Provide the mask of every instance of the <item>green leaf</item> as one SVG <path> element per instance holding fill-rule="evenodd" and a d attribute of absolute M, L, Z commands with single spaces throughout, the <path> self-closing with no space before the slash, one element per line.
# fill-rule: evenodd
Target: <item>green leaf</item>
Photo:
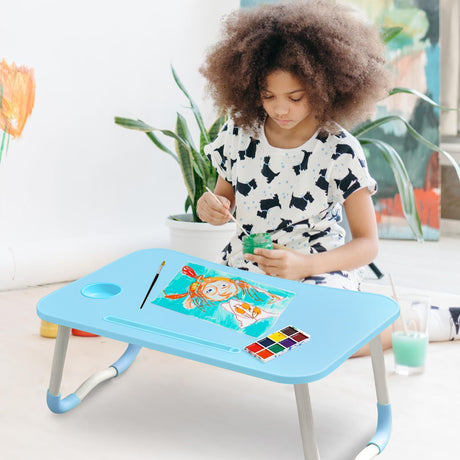
<path fill-rule="evenodd" d="M 206 155 L 204 153 L 204 147 L 208 144 L 202 133 L 200 133 L 200 152 L 202 155 Z"/>
<path fill-rule="evenodd" d="M 226 122 L 227 122 L 228 116 L 227 114 L 223 114 L 216 119 L 208 130 L 208 136 L 211 141 L 211 142 L 215 140 L 218 134 Z M 204 138 L 202 136 L 201 140 L 202 144 L 202 150 L 206 144 L 207 145 Z"/>
<path fill-rule="evenodd" d="M 200 139 L 200 153 L 207 165 L 208 169 L 206 184 L 208 187 L 213 189 L 217 180 L 217 172 L 209 160 L 204 152 L 204 147 L 210 143 L 201 134 Z M 215 140 L 218 134 L 228 119 L 228 115 L 221 115 L 216 119 L 208 130 L 208 140 L 209 138 L 211 143 Z"/>
<path fill-rule="evenodd" d="M 175 161 L 179 163 L 179 161 L 177 155 L 164 145 L 153 132 L 146 132 L 147 137 L 159 148 L 166 153 L 174 158 Z"/>
<path fill-rule="evenodd" d="M 184 206 L 184 210 L 186 214 L 187 213 L 189 208 L 190 208 L 191 204 L 191 201 L 189 195 L 187 195 Z"/>
<path fill-rule="evenodd" d="M 176 83 L 179 88 L 187 98 L 189 102 L 200 131 L 208 144 L 211 142 L 208 136 L 199 108 L 190 96 L 182 83 L 177 75 L 173 66 L 171 66 L 173 77 Z"/>
<path fill-rule="evenodd" d="M 123 119 L 116 117 L 116 123 L 129 129 L 133 129 L 141 131 L 146 133 L 156 131 L 160 132 L 164 135 L 168 137 L 173 138 L 179 145 L 187 150 L 191 150 L 191 147 L 187 139 L 182 138 L 174 132 L 170 130 L 155 128 L 139 120 Z M 157 142 L 163 146 L 165 152 L 170 154 L 177 159 L 177 156 L 168 149 L 153 135 L 151 139 L 155 138 Z"/>
<path fill-rule="evenodd" d="M 184 117 L 179 113 L 177 113 L 176 131 L 179 136 L 188 144 L 192 153 L 193 163 L 193 168 L 196 173 L 201 177 L 206 177 L 209 171 L 207 170 L 209 169 L 203 158 L 196 150 L 193 145 L 193 143 L 188 127 L 187 123 Z"/>
<path fill-rule="evenodd" d="M 6 118 L 5 123 L 4 129 L 0 129 L 0 131 L 2 134 L 2 138 L 0 148 L 0 162 L 1 162 L 3 154 L 4 151 L 5 155 L 7 154 L 9 146 L 10 135 L 8 133 L 7 135 L 8 125 L 8 121 Z"/>
<path fill-rule="evenodd" d="M 5 140 L 7 139 L 6 135 L 7 137 L 6 129 L 3 131 L 0 130 L 0 132 L 4 133 L 2 135 L 2 137 L 0 149 L 0 163 L 1 161 L 5 144 Z"/>
<path fill-rule="evenodd" d="M 382 117 L 375 120 L 370 120 L 363 123 L 352 129 L 351 132 L 352 135 L 358 138 L 364 134 L 380 126 L 388 123 L 395 120 L 398 120 L 403 117 L 395 116 L 385 116 L 387 117 Z"/>
<path fill-rule="evenodd" d="M 413 95 L 421 99 L 429 104 L 434 107 L 447 111 L 456 111 L 459 109 L 446 107 L 438 104 L 426 95 L 414 89 L 407 88 L 403 87 L 395 87 L 389 92 L 389 96 L 396 94 L 399 94 L 404 93 Z"/>
<path fill-rule="evenodd" d="M 195 194 L 195 185 L 193 169 L 193 156 L 191 148 L 187 141 L 180 135 L 183 134 L 183 127 L 181 124 L 181 119 L 179 114 L 177 115 L 176 128 L 177 134 L 167 130 L 161 131 L 166 135 L 174 138 L 176 142 L 176 149 L 179 158 L 179 162 L 186 187 L 191 200 L 193 201 Z"/>
<path fill-rule="evenodd" d="M 180 134 L 176 128 L 176 131 L 180 136 L 190 147 L 192 149 L 196 151 L 196 149 L 194 145 L 193 138 L 188 127 L 188 125 L 185 118 L 178 112 L 176 112 L 177 117 L 176 120 L 176 125 L 178 121 L 179 122 L 181 130 Z"/>
<path fill-rule="evenodd" d="M 390 28 L 383 27 L 380 32 L 380 37 L 384 44 L 386 44 L 396 37 L 403 29 L 403 27 L 397 26 L 393 27 L 388 27 Z"/>
<path fill-rule="evenodd" d="M 128 129 L 137 130 L 145 133 L 150 140 L 160 149 L 164 152 L 173 157 L 175 161 L 179 163 L 177 155 L 164 145 L 152 131 L 163 131 L 147 124 L 141 120 L 136 120 L 125 118 L 115 117 L 115 123 L 119 125 Z"/>
<path fill-rule="evenodd" d="M 136 130 L 144 132 L 155 130 L 155 128 L 138 119 L 136 120 L 128 118 L 119 117 L 115 117 L 114 119 L 115 123 L 128 129 Z"/>
<path fill-rule="evenodd" d="M 208 177 L 208 179 L 206 183 L 206 185 L 209 189 L 213 190 L 215 189 L 218 177 L 218 174 L 215 169 L 213 170 L 214 174 L 213 175 Z"/>
<path fill-rule="evenodd" d="M 453 157 L 450 154 L 431 142 L 423 136 L 402 117 L 398 115 L 390 115 L 388 116 L 382 117 L 376 120 L 365 123 L 352 130 L 352 134 L 360 140 L 362 135 L 380 126 L 393 121 L 398 121 L 404 124 L 409 132 L 416 140 L 430 149 L 438 152 L 444 155 L 452 164 L 460 181 L 460 167 Z"/>
<path fill-rule="evenodd" d="M 214 122 L 210 128 L 209 127 L 208 134 L 210 139 L 213 140 L 216 138 L 221 129 L 224 125 L 228 119 L 228 115 L 225 114 L 218 117 Z"/>
<path fill-rule="evenodd" d="M 192 206 L 192 210 L 194 221 L 195 222 L 202 222 L 198 215 L 197 210 L 197 204 L 199 199 L 203 194 L 205 191 L 204 183 L 202 179 L 197 175 L 195 175 L 195 181 L 196 191 Z"/>
<path fill-rule="evenodd" d="M 419 241 L 423 241 L 423 235 L 419 216 L 417 211 L 413 187 L 408 174 L 403 162 L 400 156 L 394 148 L 385 142 L 377 139 L 361 138 L 359 142 L 363 145 L 372 145 L 377 148 L 391 168 L 400 194 L 403 211 L 409 225 L 417 240 Z"/>
<path fill-rule="evenodd" d="M 227 120 L 228 116 L 226 115 L 221 115 L 216 119 L 208 130 L 207 133 L 208 136 L 205 138 L 201 132 L 200 137 L 200 150 L 204 153 L 204 147 L 215 140 L 218 134 L 223 126 Z"/>

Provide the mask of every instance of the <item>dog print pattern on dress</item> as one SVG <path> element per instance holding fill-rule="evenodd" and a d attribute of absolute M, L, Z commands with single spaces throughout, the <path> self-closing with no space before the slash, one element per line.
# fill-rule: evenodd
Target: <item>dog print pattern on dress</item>
<path fill-rule="evenodd" d="M 257 233 L 269 232 L 274 242 L 306 254 L 310 254 L 330 250 L 344 244 L 344 230 L 340 225 L 343 203 L 351 193 L 366 186 L 372 195 L 377 189 L 376 181 L 369 174 L 364 153 L 358 140 L 341 127 L 339 134 L 329 134 L 320 129 L 302 145 L 296 148 L 284 149 L 271 146 L 265 136 L 263 128 L 256 134 L 249 135 L 229 120 L 212 143 L 205 147 L 205 152 L 220 176 L 232 185 L 235 195 L 236 218 L 248 232 Z M 223 263 L 234 267 L 261 272 L 252 263 L 244 259 L 242 251 L 243 232 L 239 232 L 223 250 Z M 347 272 L 340 272 L 345 278 Z"/>

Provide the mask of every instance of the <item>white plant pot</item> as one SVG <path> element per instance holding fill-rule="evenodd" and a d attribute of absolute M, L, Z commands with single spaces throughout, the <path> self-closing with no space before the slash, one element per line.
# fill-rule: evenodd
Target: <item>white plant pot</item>
<path fill-rule="evenodd" d="M 214 262 L 219 262 L 221 258 L 221 251 L 225 247 L 236 232 L 236 224 L 233 222 L 229 222 L 223 225 L 215 226 L 208 223 L 202 223 L 192 222 L 192 214 L 180 214 L 169 216 L 166 223 L 170 231 L 170 248 L 187 254 L 205 259 Z"/>

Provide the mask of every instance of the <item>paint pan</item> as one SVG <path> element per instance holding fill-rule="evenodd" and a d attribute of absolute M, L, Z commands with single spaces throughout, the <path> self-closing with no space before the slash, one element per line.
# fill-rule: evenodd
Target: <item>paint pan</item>
<path fill-rule="evenodd" d="M 310 339 L 310 335 L 292 326 L 288 326 L 256 341 L 245 347 L 246 351 L 257 358 L 265 362 L 269 361 L 306 342 Z"/>

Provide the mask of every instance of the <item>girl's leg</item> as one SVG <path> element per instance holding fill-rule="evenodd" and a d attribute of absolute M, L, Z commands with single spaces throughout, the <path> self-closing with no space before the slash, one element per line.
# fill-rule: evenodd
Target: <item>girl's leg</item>
<path fill-rule="evenodd" d="M 440 307 L 432 305 L 430 310 L 429 327 L 429 341 L 448 341 L 460 339 L 460 307 Z"/>
<path fill-rule="evenodd" d="M 431 306 L 429 322 L 429 326 L 428 337 L 430 342 L 460 340 L 460 307 L 456 307 L 444 308 L 435 306 Z M 392 347 L 392 338 L 391 340 L 392 327 L 390 326 L 381 333 L 382 346 L 384 350 L 388 349 Z M 353 355 L 352 357 L 368 356 L 370 352 L 369 345 L 366 345 Z"/>
<path fill-rule="evenodd" d="M 460 339 L 460 306 L 454 306 L 446 307 L 432 305 L 430 312 L 428 337 L 430 342 L 439 341 L 448 341 Z M 359 273 L 355 271 L 348 272 L 344 271 L 338 271 L 308 278 L 302 281 L 306 283 L 359 291 L 360 289 L 360 280 Z M 391 326 L 381 333 L 382 346 L 384 350 L 388 349 L 392 347 L 391 334 Z M 353 355 L 353 357 L 368 356 L 370 352 L 368 344 Z"/>
<path fill-rule="evenodd" d="M 335 272 L 327 273 L 310 277 L 303 280 L 304 283 L 311 284 L 326 286 L 336 288 L 358 291 L 360 290 L 360 277 L 356 271 L 337 271 Z"/>

